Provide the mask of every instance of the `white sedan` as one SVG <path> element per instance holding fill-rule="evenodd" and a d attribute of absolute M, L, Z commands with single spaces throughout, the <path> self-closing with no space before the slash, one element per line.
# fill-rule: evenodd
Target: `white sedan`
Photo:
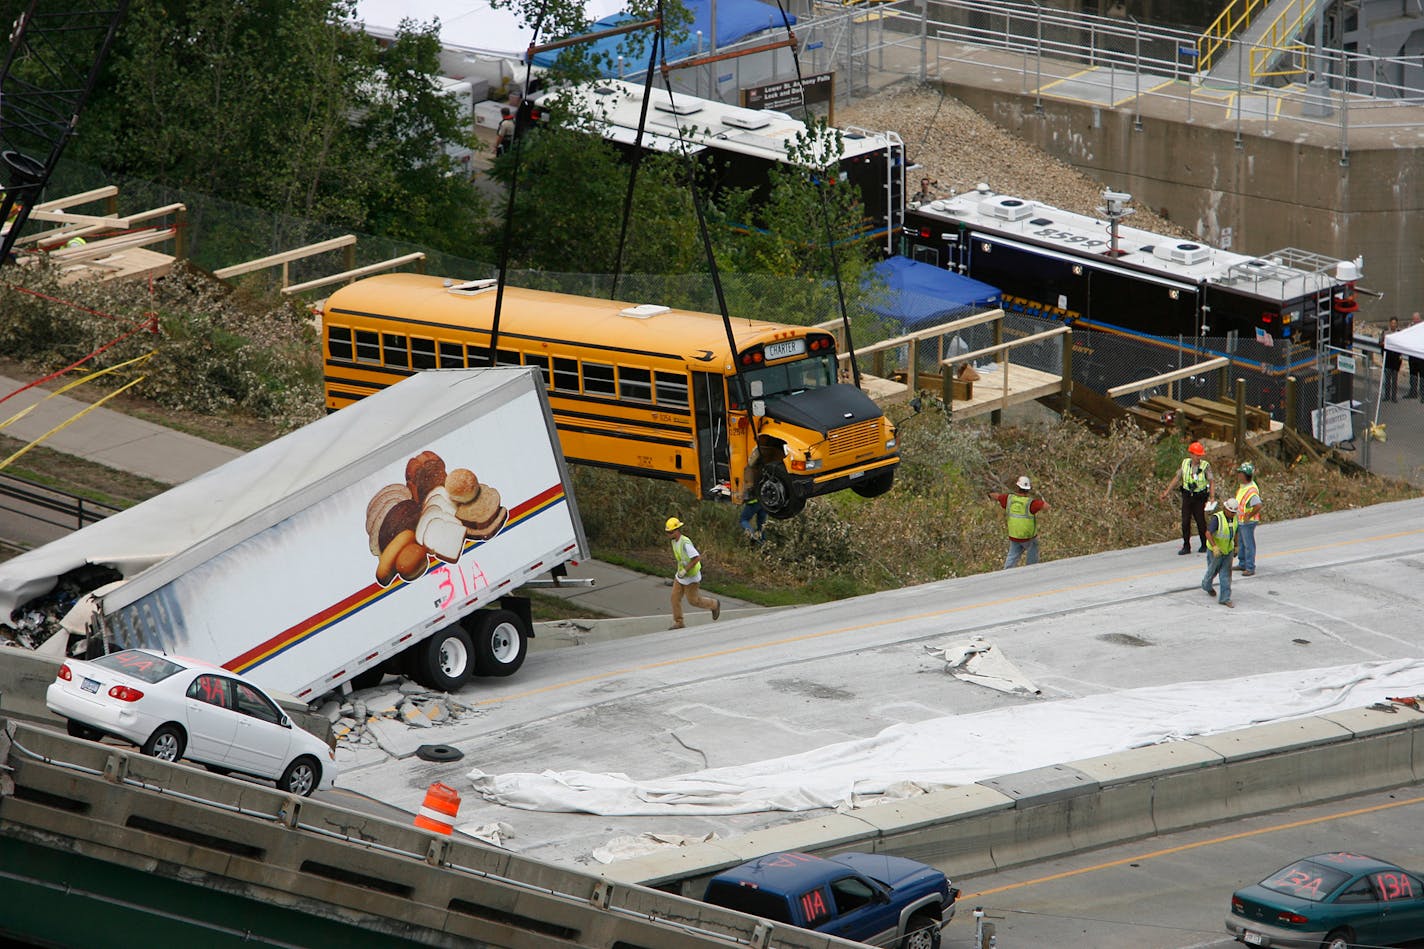
<path fill-rule="evenodd" d="M 324 741 L 296 726 L 265 693 L 233 672 L 209 664 L 141 649 L 127 649 L 90 661 L 66 660 L 46 693 L 47 708 L 66 719 L 71 736 L 96 740 L 110 735 L 138 745 L 143 753 L 169 762 L 187 758 L 219 773 L 236 772 L 275 781 L 279 789 L 303 796 L 332 786 L 335 773 L 334 752 Z"/>

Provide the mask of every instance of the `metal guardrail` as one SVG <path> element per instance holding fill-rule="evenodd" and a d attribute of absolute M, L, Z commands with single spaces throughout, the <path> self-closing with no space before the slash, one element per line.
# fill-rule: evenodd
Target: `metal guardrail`
<path fill-rule="evenodd" d="M 200 910 L 216 893 L 237 897 L 264 911 L 252 918 L 249 937 L 264 944 L 281 919 L 265 915 L 270 908 L 286 909 L 390 938 L 388 945 L 483 945 L 523 949 L 542 949 L 552 943 L 596 949 L 637 946 L 649 949 L 850 949 L 854 944 L 835 937 L 768 922 L 708 904 L 536 860 L 468 838 L 442 836 L 360 812 L 152 758 L 108 744 L 81 741 L 47 730 L 0 719 L 0 846 L 11 840 L 153 875 L 166 883 L 146 894 L 127 893 L 135 918 L 182 924 L 193 938 L 217 928 Z M 57 888 L 38 866 L 23 868 L 29 893 Z M 75 892 L 72 899 L 102 906 L 112 893 Z M 88 886 L 95 891 L 107 878 L 96 873 Z M 7 895 L 7 876 L 0 873 L 0 899 Z M 181 899 L 174 899 L 172 883 L 186 887 Z M 108 924 L 96 913 L 92 933 Z"/>
<path fill-rule="evenodd" d="M 120 508 L 98 502 L 73 494 L 10 475 L 0 474 L 0 510 L 66 529 L 79 529 L 119 512 Z M 18 507 L 6 501 L 23 503 L 29 507 Z M 48 517 L 49 512 L 63 517 L 59 520 Z"/>

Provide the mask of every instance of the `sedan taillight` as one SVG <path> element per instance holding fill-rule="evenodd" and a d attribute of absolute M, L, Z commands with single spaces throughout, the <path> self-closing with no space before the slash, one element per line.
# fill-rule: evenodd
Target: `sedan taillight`
<path fill-rule="evenodd" d="M 57 679 L 65 681 L 72 681 L 72 671 L 67 664 L 62 664 L 57 674 Z"/>
<path fill-rule="evenodd" d="M 1240 898 L 1233 897 L 1231 903 L 1233 913 L 1244 915 L 1245 910 L 1244 903 Z"/>
<path fill-rule="evenodd" d="M 133 702 L 142 698 L 144 693 L 136 689 L 122 685 L 116 685 L 109 690 L 108 695 L 111 697 L 124 702 Z"/>
<path fill-rule="evenodd" d="M 1309 922 L 1308 917 L 1292 912 L 1279 912 L 1277 919 L 1278 922 L 1291 925 L 1303 925 Z"/>

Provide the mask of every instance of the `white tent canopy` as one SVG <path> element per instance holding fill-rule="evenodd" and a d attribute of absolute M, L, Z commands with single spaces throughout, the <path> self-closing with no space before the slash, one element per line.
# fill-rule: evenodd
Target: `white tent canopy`
<path fill-rule="evenodd" d="M 1389 351 L 1396 352 L 1408 357 L 1419 358 L 1424 358 L 1424 323 L 1418 323 L 1394 333 L 1386 334 L 1383 339 L 1384 348 Z"/>

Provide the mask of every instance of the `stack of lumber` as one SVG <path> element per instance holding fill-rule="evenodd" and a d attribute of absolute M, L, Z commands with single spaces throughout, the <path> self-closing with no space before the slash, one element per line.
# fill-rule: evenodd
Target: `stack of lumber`
<path fill-rule="evenodd" d="M 1158 430 L 1180 425 L 1194 439 L 1211 439 L 1224 442 L 1234 442 L 1237 412 L 1236 403 L 1232 400 L 1216 400 L 1193 396 L 1185 402 L 1161 396 L 1152 396 L 1127 409 L 1129 415 L 1142 427 L 1149 430 Z M 1247 432 L 1266 432 L 1270 430 L 1270 415 L 1265 410 L 1249 405 L 1244 408 Z"/>

